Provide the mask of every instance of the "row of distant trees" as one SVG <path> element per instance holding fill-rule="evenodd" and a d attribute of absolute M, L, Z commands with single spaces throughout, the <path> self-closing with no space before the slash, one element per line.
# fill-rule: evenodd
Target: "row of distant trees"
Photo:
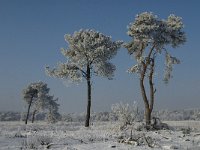
<path fill-rule="evenodd" d="M 160 119 L 167 121 L 174 121 L 189 120 L 193 120 L 200 121 L 200 109 L 184 109 L 182 110 L 164 110 L 154 111 L 153 114 L 155 116 L 159 116 Z M 92 112 L 91 115 L 91 121 L 118 121 L 119 119 L 117 115 L 116 115 L 112 112 Z M 0 121 L 25 121 L 26 115 L 26 113 L 16 112 L 0 112 Z M 61 114 L 61 115 L 58 119 L 58 121 L 73 122 L 84 122 L 85 118 L 85 113 L 69 113 L 67 114 Z M 47 116 L 45 112 L 41 112 L 36 114 L 35 119 L 36 121 L 40 121 L 47 120 L 48 122 Z M 139 111 L 140 115 L 138 117 L 136 121 L 142 120 L 143 118 L 143 111 Z M 32 114 L 31 112 L 30 115 Z M 31 122 L 31 117 L 30 120 Z"/>
<path fill-rule="evenodd" d="M 46 66 L 46 73 L 50 76 L 58 78 L 70 80 L 74 82 L 78 82 L 85 80 L 87 84 L 87 107 L 86 112 L 85 127 L 89 127 L 91 109 L 92 93 L 91 83 L 93 75 L 104 77 L 112 80 L 116 66 L 109 61 L 117 54 L 118 48 L 125 47 L 130 55 L 134 57 L 136 64 L 129 69 L 128 72 L 138 74 L 142 98 L 145 106 L 145 121 L 147 126 L 151 126 L 151 116 L 153 109 L 155 98 L 156 89 L 154 83 L 157 60 L 162 54 L 165 55 L 165 67 L 164 80 L 166 84 L 171 77 L 171 73 L 174 64 L 178 64 L 181 62 L 177 58 L 172 56 L 169 49 L 175 48 L 185 43 L 186 39 L 185 33 L 183 30 L 184 25 L 181 18 L 171 14 L 166 20 L 160 19 L 152 13 L 148 12 L 144 12 L 136 16 L 134 21 L 129 25 L 127 34 L 133 39 L 127 43 L 120 41 L 112 41 L 110 36 L 107 36 L 94 30 L 88 29 L 75 32 L 71 35 L 69 34 L 65 35 L 65 41 L 69 44 L 67 49 L 62 48 L 61 52 L 68 60 L 64 63 L 60 63 L 57 68 L 51 69 Z M 37 91 L 33 91 L 33 93 L 29 93 L 29 102 Z"/>

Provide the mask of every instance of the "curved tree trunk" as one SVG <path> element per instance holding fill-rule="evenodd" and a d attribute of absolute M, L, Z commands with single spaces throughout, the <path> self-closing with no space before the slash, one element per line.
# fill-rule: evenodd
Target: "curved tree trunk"
<path fill-rule="evenodd" d="M 154 64 L 155 54 L 153 54 L 153 58 L 151 58 L 152 53 L 155 46 L 153 45 L 149 52 L 148 57 L 147 56 L 145 63 L 143 60 L 142 65 L 143 70 L 140 74 L 140 85 L 142 97 L 145 105 L 145 119 L 147 130 L 150 127 L 151 123 L 151 114 L 153 109 L 154 101 L 154 95 L 156 91 L 154 88 L 153 79 L 154 68 Z M 144 83 L 144 79 L 148 69 L 150 69 L 149 80 L 150 96 L 148 101 L 147 95 L 145 89 Z M 150 67 L 150 68 L 147 67 L 151 66 Z"/>
<path fill-rule="evenodd" d="M 88 64 L 87 69 L 87 97 L 88 95 L 87 104 L 87 110 L 85 123 L 85 127 L 89 127 L 90 120 L 90 116 L 91 102 L 91 85 L 90 76 L 91 78 L 90 72 L 90 68 Z"/>
<path fill-rule="evenodd" d="M 147 98 L 144 84 L 144 78 L 141 78 L 140 81 L 141 94 L 142 94 L 144 105 L 145 103 L 145 118 L 146 126 L 150 126 L 151 122 L 151 111 L 149 107 L 149 103 Z"/>
<path fill-rule="evenodd" d="M 151 122 L 151 111 L 149 106 L 149 102 L 147 97 L 145 88 L 144 84 L 144 80 L 147 68 L 147 64 L 143 63 L 142 66 L 143 64 L 143 70 L 140 75 L 140 84 L 141 92 L 143 100 L 145 107 L 145 117 L 144 115 L 146 124 L 147 127 L 150 126 Z"/>

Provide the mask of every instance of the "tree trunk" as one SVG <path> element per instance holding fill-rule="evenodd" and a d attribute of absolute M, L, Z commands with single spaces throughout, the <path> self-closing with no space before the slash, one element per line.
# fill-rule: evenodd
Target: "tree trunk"
<path fill-rule="evenodd" d="M 27 124 L 30 111 L 30 108 L 32 103 L 33 97 L 31 97 L 31 100 L 29 104 L 27 114 L 25 122 L 25 124 Z"/>
<path fill-rule="evenodd" d="M 149 107 L 149 103 L 147 98 L 145 89 L 143 81 L 143 77 L 141 80 L 140 78 L 140 86 L 143 99 L 145 106 L 145 118 L 146 126 L 150 126 L 151 122 L 151 111 Z"/>
<path fill-rule="evenodd" d="M 87 107 L 87 112 L 86 116 L 85 127 L 89 127 L 90 120 L 90 116 L 91 102 L 91 86 L 90 75 L 91 77 L 90 72 L 90 68 L 88 64 L 87 69 L 87 94 L 88 98 Z"/>
<path fill-rule="evenodd" d="M 142 96 L 145 106 L 145 119 L 147 130 L 149 126 L 150 128 L 151 122 L 151 114 L 153 109 L 154 101 L 154 97 L 155 91 L 153 81 L 154 65 L 155 54 L 153 54 L 153 58 L 151 58 L 152 53 L 154 48 L 155 48 L 155 45 L 153 45 L 149 52 L 148 56 L 145 61 L 142 62 L 142 69 L 143 69 L 141 73 L 140 74 L 140 85 Z M 148 101 L 147 95 L 145 89 L 144 82 L 145 74 L 147 73 L 147 69 L 149 69 L 148 67 L 150 64 L 150 73 L 149 78 L 150 94 L 150 98 Z"/>
<path fill-rule="evenodd" d="M 150 93 L 150 111 L 154 110 L 153 109 L 154 103 L 154 97 L 156 90 L 154 87 L 153 79 L 154 67 L 154 59 L 151 60 L 151 64 L 149 78 Z"/>
<path fill-rule="evenodd" d="M 152 111 L 148 108 L 145 107 L 145 116 L 146 128 L 149 129 L 151 124 L 151 113 Z"/>
<path fill-rule="evenodd" d="M 35 117 L 35 115 L 37 111 L 35 110 L 34 109 L 32 116 L 32 123 L 34 123 Z"/>
<path fill-rule="evenodd" d="M 143 100 L 145 107 L 145 118 L 146 126 L 150 126 L 151 122 L 151 111 L 149 105 L 149 101 L 148 101 L 145 89 L 144 82 L 145 75 L 147 67 L 147 65 L 143 63 L 143 72 L 141 72 L 140 83 L 141 92 Z"/>

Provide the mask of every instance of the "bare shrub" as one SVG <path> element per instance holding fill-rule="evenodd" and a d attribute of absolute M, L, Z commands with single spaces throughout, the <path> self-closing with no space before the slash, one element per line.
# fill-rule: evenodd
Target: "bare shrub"
<path fill-rule="evenodd" d="M 34 149 L 38 149 L 39 144 L 38 143 L 36 139 L 34 138 L 28 138 L 30 139 L 26 139 L 21 142 L 21 150 Z"/>
<path fill-rule="evenodd" d="M 132 125 L 133 123 L 136 119 L 138 114 L 138 108 L 136 102 L 135 104 L 135 101 L 133 105 L 125 104 L 121 102 L 119 103 L 113 104 L 111 108 L 112 109 L 112 113 L 115 114 L 120 122 L 122 128 L 123 127 L 128 125 Z"/>
<path fill-rule="evenodd" d="M 28 139 L 23 140 L 21 144 L 21 148 L 22 150 L 33 149 L 38 149 L 42 147 L 44 148 L 44 146 L 49 147 L 47 146 L 51 144 L 53 140 L 52 138 L 48 136 L 43 135 L 41 136 L 33 136 L 26 138 Z"/>

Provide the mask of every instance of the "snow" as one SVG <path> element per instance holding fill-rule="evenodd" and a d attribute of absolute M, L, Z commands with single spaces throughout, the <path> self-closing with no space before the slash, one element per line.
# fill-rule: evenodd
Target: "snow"
<path fill-rule="evenodd" d="M 12 121 L 14 122 L 0 122 L 0 150 L 10 150 L 31 149 L 31 147 L 37 149 L 67 150 L 139 150 L 144 150 L 148 149 L 163 150 L 177 149 L 184 150 L 200 150 L 200 121 L 171 121 L 165 122 L 171 125 L 171 130 L 148 131 L 150 132 L 136 130 L 136 125 L 132 126 L 128 126 L 124 130 L 120 130 L 119 123 L 115 122 L 94 122 L 89 128 L 85 128 L 83 122 L 59 122 L 55 124 L 48 124 L 45 122 L 37 122 L 33 124 L 29 123 L 28 125 L 25 125 L 24 122 Z M 131 134 L 132 129 L 132 138 L 140 137 L 144 137 L 151 140 L 153 148 L 151 148 L 145 143 L 136 144 L 137 142 L 130 141 Z M 128 141 L 130 142 L 119 142 L 121 141 Z"/>

